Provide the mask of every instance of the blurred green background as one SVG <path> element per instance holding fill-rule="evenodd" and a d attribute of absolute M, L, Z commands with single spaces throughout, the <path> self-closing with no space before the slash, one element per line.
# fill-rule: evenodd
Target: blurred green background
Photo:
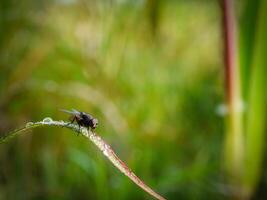
<path fill-rule="evenodd" d="M 73 108 L 90 113 L 99 119 L 100 123 L 97 131 L 113 148 L 121 159 L 142 179 L 154 189 L 168 199 L 231 199 L 233 189 L 227 183 L 223 172 L 224 120 L 222 114 L 224 102 L 224 75 L 221 24 L 221 12 L 219 2 L 211 0 L 202 1 L 124 0 L 89 1 L 83 0 L 26 0 L 22 1 L 4 0 L 0 2 L 0 134 L 3 135 L 9 131 L 22 126 L 27 122 L 41 120 L 48 116 L 56 120 L 68 120 L 68 116 L 58 110 Z M 82 137 L 78 137 L 69 130 L 57 128 L 40 128 L 16 138 L 0 146 L 0 199 L 91 199 L 105 200 L 114 199 L 152 199 L 144 192 L 113 167 L 95 146 Z M 267 175 L 265 171 L 254 194 L 254 198 L 267 196 L 261 189 L 267 186 Z M 243 3 L 237 9 L 242 11 Z"/>

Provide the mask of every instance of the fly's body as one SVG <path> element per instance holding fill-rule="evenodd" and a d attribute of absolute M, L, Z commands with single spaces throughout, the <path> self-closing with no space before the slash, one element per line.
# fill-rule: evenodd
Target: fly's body
<path fill-rule="evenodd" d="M 78 127 L 82 126 L 85 127 L 89 129 L 90 127 L 93 131 L 97 126 L 98 124 L 98 120 L 90 115 L 90 114 L 83 112 L 78 111 L 74 109 L 71 110 L 73 111 L 64 110 L 60 110 L 69 114 L 71 114 L 71 119 L 70 117 L 71 123 L 75 122 L 80 126 Z"/>

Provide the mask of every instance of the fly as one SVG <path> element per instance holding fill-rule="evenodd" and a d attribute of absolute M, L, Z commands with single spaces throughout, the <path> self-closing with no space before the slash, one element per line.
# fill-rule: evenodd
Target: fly
<path fill-rule="evenodd" d="M 85 127 L 89 130 L 91 127 L 91 130 L 93 130 L 97 127 L 98 123 L 98 119 L 94 118 L 94 117 L 87 113 L 78 111 L 74 109 L 71 110 L 73 111 L 69 111 L 67 110 L 62 109 L 60 110 L 66 113 L 71 114 L 71 119 L 70 117 L 71 122 L 70 123 L 76 122 L 79 126 L 79 133 L 80 131 L 80 126 Z"/>

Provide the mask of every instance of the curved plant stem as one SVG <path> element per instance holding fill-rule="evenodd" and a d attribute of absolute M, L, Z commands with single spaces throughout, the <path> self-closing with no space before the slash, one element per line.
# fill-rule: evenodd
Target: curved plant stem
<path fill-rule="evenodd" d="M 78 126 L 79 125 L 77 125 L 62 121 L 54 121 L 50 118 L 46 118 L 42 121 L 36 122 L 31 122 L 27 123 L 25 127 L 18 129 L 15 130 L 10 133 L 6 136 L 0 138 L 0 144 L 5 142 L 12 138 L 13 137 L 27 130 L 43 126 L 56 126 L 68 128 L 78 133 L 80 133 L 84 136 L 90 139 L 102 152 L 112 163 L 112 164 L 124 174 L 128 177 L 137 185 L 145 191 L 155 198 L 159 200 L 165 200 L 165 198 L 160 195 L 153 190 L 148 186 L 132 172 L 130 168 L 128 168 L 126 164 L 118 158 L 118 157 L 108 144 L 99 136 L 94 132 L 91 131 L 86 128 L 81 127 L 80 131 Z"/>
<path fill-rule="evenodd" d="M 222 0 L 222 14 L 224 35 L 225 72 L 226 92 L 226 96 L 228 108 L 229 112 L 226 119 L 226 128 L 225 151 L 225 167 L 228 174 L 229 181 L 234 185 L 240 185 L 242 179 L 244 162 L 244 141 L 243 118 L 243 102 L 241 92 L 240 72 L 237 37 L 236 16 L 235 18 L 234 0 Z"/>

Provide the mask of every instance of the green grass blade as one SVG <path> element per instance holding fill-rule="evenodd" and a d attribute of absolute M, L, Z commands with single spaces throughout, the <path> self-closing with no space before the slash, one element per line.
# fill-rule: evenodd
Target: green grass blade
<path fill-rule="evenodd" d="M 68 128 L 78 133 L 80 133 L 84 136 L 90 139 L 101 151 L 111 162 L 111 163 L 125 175 L 129 178 L 137 185 L 149 194 L 155 198 L 159 200 L 165 200 L 165 198 L 160 195 L 153 190 L 148 186 L 132 172 L 130 168 L 121 160 L 119 158 L 107 143 L 99 136 L 94 132 L 91 131 L 86 128 L 82 127 L 81 128 L 77 125 L 70 123 L 62 121 L 54 121 L 50 118 L 46 118 L 42 121 L 38 122 L 31 122 L 27 123 L 25 127 L 18 129 L 15 130 L 11 132 L 6 136 L 0 138 L 0 143 L 4 143 L 15 136 L 24 132 L 31 129 L 43 126 L 56 126 Z"/>
<path fill-rule="evenodd" d="M 266 23 L 267 15 L 266 8 L 267 10 L 267 1 L 262 1 L 262 6 L 261 4 L 260 9 L 257 27 L 257 31 L 255 43 L 254 55 L 252 64 L 251 69 L 251 78 L 249 88 L 248 110 L 246 120 L 247 118 L 247 125 L 246 148 L 245 171 L 245 175 L 244 179 L 245 186 L 250 194 L 254 189 L 259 180 L 261 170 L 261 166 L 263 157 L 263 147 L 265 139 L 264 130 L 265 130 L 266 114 L 266 87 L 267 59 L 266 55 L 267 49 L 267 27 Z"/>

